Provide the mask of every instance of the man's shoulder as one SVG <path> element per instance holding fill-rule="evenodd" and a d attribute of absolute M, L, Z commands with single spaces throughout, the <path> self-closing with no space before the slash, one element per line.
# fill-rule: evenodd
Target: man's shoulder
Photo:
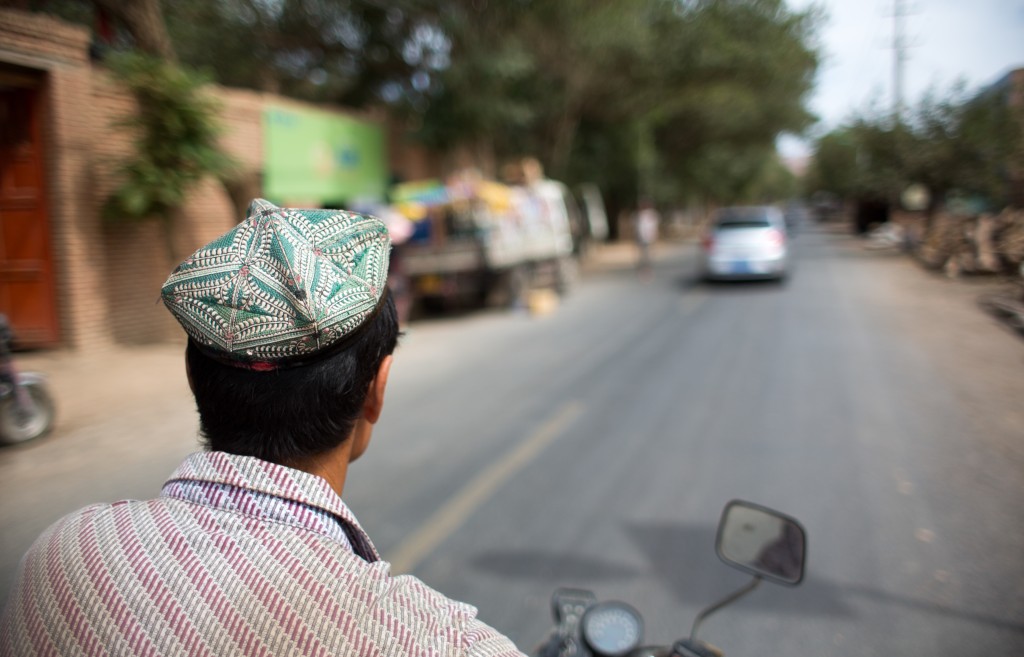
<path fill-rule="evenodd" d="M 154 507 L 165 504 L 164 499 L 148 500 L 124 500 L 111 503 L 92 504 L 67 514 L 53 523 L 42 532 L 25 553 L 18 573 L 29 582 L 39 582 L 39 576 L 46 576 L 52 581 L 61 581 L 65 587 L 75 587 L 83 583 L 83 579 L 95 576 L 100 568 L 109 568 L 113 562 L 123 557 L 126 550 L 131 551 L 132 545 L 153 542 L 154 538 L 147 525 L 138 521 L 139 516 L 153 517 Z M 60 578 L 54 579 L 54 570 L 60 570 Z M 85 568 L 87 560 L 92 568 Z"/>
<path fill-rule="evenodd" d="M 66 541 L 69 537 L 78 535 L 85 527 L 108 524 L 113 528 L 116 524 L 116 516 L 131 512 L 131 508 L 143 505 L 147 505 L 150 501 L 123 500 L 112 503 L 97 503 L 86 506 L 65 515 L 53 523 L 42 532 L 30 548 L 27 555 L 31 556 L 34 552 L 47 551 L 47 547 Z"/>
<path fill-rule="evenodd" d="M 113 502 L 91 504 L 65 515 L 53 523 L 39 535 L 29 552 L 39 549 L 41 544 L 56 542 L 78 535 L 81 531 L 107 531 L 124 533 L 137 527 L 129 520 L 129 516 L 145 515 L 149 516 L 159 512 L 159 507 L 173 506 L 178 501 L 159 498 L 144 500 L 126 499 Z"/>
<path fill-rule="evenodd" d="M 523 655 L 507 637 L 477 618 L 477 610 L 474 606 L 453 600 L 432 588 L 419 579 L 409 575 L 391 576 L 389 591 L 380 599 L 378 613 L 371 618 L 374 623 L 380 621 L 390 627 L 399 617 L 415 623 L 417 627 L 406 627 L 410 632 L 397 634 L 394 638 L 400 642 L 394 647 L 404 654 L 413 654 L 426 649 L 431 653 L 451 655 L 467 655 L 475 657 L 507 657 Z M 408 640 L 401 640 L 404 634 Z"/>
<path fill-rule="evenodd" d="M 9 627 L 0 627 L 0 644 L 29 640 L 15 633 L 3 638 L 4 631 L 27 626 L 35 606 L 20 604 L 45 598 L 56 604 L 47 617 L 89 616 L 87 625 L 120 646 L 137 626 L 167 639 L 163 654 L 177 654 L 179 625 L 212 628 L 208 637 L 200 632 L 199 641 L 244 641 L 253 636 L 269 644 L 298 642 L 315 628 L 317 640 L 336 654 L 426 654 L 495 657 L 520 654 L 508 639 L 476 618 L 476 608 L 450 599 L 411 575 L 393 576 L 386 561 L 368 561 L 354 554 L 350 547 L 324 534 L 167 498 L 88 506 L 61 519 L 42 534 L 26 556 L 7 610 Z M 79 639 L 70 629 L 66 635 L 54 635 L 54 641 L 76 646 Z M 156 599 L 180 611 L 181 619 L 166 618 Z M 206 616 L 214 608 L 230 609 L 232 613 L 213 622 Z"/>

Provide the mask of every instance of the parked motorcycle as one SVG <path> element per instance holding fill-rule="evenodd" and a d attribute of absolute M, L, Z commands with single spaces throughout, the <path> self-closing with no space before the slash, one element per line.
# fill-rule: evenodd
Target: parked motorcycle
<path fill-rule="evenodd" d="M 638 611 L 626 602 L 598 600 L 592 591 L 580 589 L 558 589 L 552 597 L 552 610 L 556 626 L 551 636 L 539 650 L 540 657 L 724 657 L 719 649 L 697 638 L 699 626 L 710 615 L 754 590 L 764 580 L 790 586 L 798 585 L 803 580 L 806 551 L 806 531 L 796 519 L 768 508 L 745 501 L 733 500 L 726 505 L 719 524 L 716 541 L 716 552 L 725 563 L 754 576 L 751 582 L 700 612 L 694 622 L 689 637 L 678 640 L 670 646 L 641 646 L 643 638 L 643 620 Z"/>
<path fill-rule="evenodd" d="M 14 364 L 11 349 L 13 335 L 6 317 L 0 313 L 0 445 L 14 444 L 34 439 L 46 434 L 52 427 L 55 417 L 55 406 L 42 375 L 34 372 L 18 372 Z"/>

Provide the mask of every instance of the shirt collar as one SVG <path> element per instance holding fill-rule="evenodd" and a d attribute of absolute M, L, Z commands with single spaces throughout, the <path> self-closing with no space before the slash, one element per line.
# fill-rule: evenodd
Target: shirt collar
<path fill-rule="evenodd" d="M 339 522 L 356 554 L 369 561 L 379 561 L 380 557 L 368 536 L 360 526 L 357 519 L 325 479 L 309 473 L 250 457 L 218 452 L 200 452 L 189 455 L 170 477 L 168 484 L 180 481 L 208 482 L 235 487 L 280 498 L 327 512 Z"/>

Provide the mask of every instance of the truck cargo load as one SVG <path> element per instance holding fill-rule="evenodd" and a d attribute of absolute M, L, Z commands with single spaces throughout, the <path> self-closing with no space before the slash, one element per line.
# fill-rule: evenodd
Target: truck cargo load
<path fill-rule="evenodd" d="M 548 287 L 564 292 L 568 287 L 572 269 L 573 240 L 570 222 L 572 198 L 566 187 L 557 181 L 542 179 L 527 185 L 512 186 L 473 177 L 462 177 L 443 185 L 433 180 L 398 185 L 391 194 L 397 206 L 417 204 L 420 208 L 411 237 L 401 247 L 400 257 L 414 296 L 423 305 L 446 307 L 485 304 L 511 305 L 522 303 L 524 294 L 533 287 Z"/>

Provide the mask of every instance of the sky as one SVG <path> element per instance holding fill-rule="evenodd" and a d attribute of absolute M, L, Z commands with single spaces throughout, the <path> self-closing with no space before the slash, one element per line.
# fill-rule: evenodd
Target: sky
<path fill-rule="evenodd" d="M 957 81 L 964 81 L 969 89 L 979 89 L 997 81 L 1010 70 L 1024 66 L 1024 0 L 903 0 L 907 60 L 904 66 L 904 105 L 912 107 L 928 90 L 949 91 Z M 886 110 L 892 107 L 893 69 L 893 17 L 895 0 L 787 0 L 792 9 L 803 9 L 812 5 L 824 8 L 827 17 L 818 34 L 824 57 L 809 105 L 821 122 L 811 131 L 812 135 L 838 126 L 853 113 L 873 107 Z M 785 156 L 805 155 L 809 149 L 806 140 L 784 137 L 778 145 Z"/>

